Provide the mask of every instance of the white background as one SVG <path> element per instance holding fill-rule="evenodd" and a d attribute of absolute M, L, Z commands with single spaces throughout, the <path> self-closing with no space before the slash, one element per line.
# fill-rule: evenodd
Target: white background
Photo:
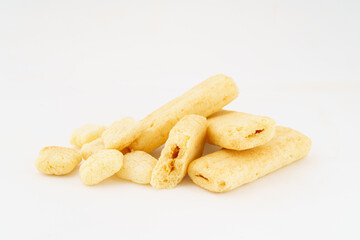
<path fill-rule="evenodd" d="M 32 1 L 0 0 L 0 104 L 1 108 L 0 239 L 281 239 L 359 239 L 360 206 L 359 110 L 360 98 L 360 1 L 159 1 Z M 80 180 L 77 169 L 68 176 L 58 177 L 41 175 L 34 167 L 34 162 L 41 148 L 50 145 L 69 146 L 69 135 L 73 129 L 85 123 L 109 124 L 127 115 L 140 119 L 160 106 L 208 77 L 221 72 L 234 78 L 240 90 L 240 96 L 226 108 L 273 117 L 279 125 L 289 126 L 306 134 L 313 140 L 313 147 L 308 157 L 263 178 L 228 193 L 214 194 L 197 187 L 187 178 L 175 189 L 161 191 L 117 179 L 113 177 L 94 187 L 86 187 Z"/>

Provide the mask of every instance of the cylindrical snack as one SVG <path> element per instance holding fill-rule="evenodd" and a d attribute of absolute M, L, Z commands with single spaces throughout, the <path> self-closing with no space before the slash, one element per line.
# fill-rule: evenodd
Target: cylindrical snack
<path fill-rule="evenodd" d="M 258 116 L 250 114 L 232 111 L 222 110 L 213 114 L 208 119 L 208 125 L 207 136 L 209 143 L 228 149 L 237 150 L 243 150 L 253 148 L 262 145 L 271 140 L 275 133 L 275 128 L 276 124 L 274 120 L 268 117 Z"/>
<path fill-rule="evenodd" d="M 310 150 L 311 146 L 311 140 L 306 136 L 299 132 L 289 128 L 283 127 L 277 127 L 275 135 L 273 139 L 264 145 L 251 149 L 239 151 L 223 149 L 195 160 L 189 165 L 188 174 L 194 183 L 207 190 L 215 192 L 223 192 L 228 191 L 255 180 L 282 167 L 287 165 L 306 156 Z"/>
<path fill-rule="evenodd" d="M 106 149 L 95 153 L 88 158 L 80 167 L 79 173 L 82 181 L 87 185 L 94 185 L 99 183 L 105 179 L 110 177 L 120 170 L 123 163 L 123 155 L 120 151 L 113 149 Z"/>
<path fill-rule="evenodd" d="M 151 179 L 151 175 L 154 168 L 157 162 L 157 159 L 153 157 L 149 154 L 145 152 L 141 151 L 135 151 L 124 154 L 124 158 L 123 165 L 120 170 L 116 174 L 119 178 L 131 181 L 140 184 L 149 184 Z"/>
<path fill-rule="evenodd" d="M 84 160 L 85 160 L 93 154 L 101 150 L 105 149 L 105 147 L 102 138 L 99 138 L 89 143 L 83 145 L 81 149 L 81 154 Z"/>
<path fill-rule="evenodd" d="M 76 146 L 80 148 L 85 144 L 93 141 L 101 136 L 106 127 L 94 124 L 84 124 L 84 125 L 74 130 L 71 135 L 70 142 L 71 144 Z"/>
<path fill-rule="evenodd" d="M 69 173 L 80 163 L 82 159 L 81 154 L 77 150 L 69 148 L 64 147 L 52 146 L 43 148 L 40 152 L 35 164 L 37 169 L 41 172 L 46 174 L 55 175 L 64 175 Z"/>
<path fill-rule="evenodd" d="M 122 150 L 127 147 L 140 135 L 141 131 L 141 126 L 131 117 L 125 117 L 118 121 L 117 121 L 111 124 L 103 133 L 101 137 L 102 137 L 105 147 L 105 148 L 110 149 L 115 149 Z"/>
<path fill-rule="evenodd" d="M 183 179 L 186 174 L 189 163 L 202 155 L 205 139 L 207 124 L 206 118 L 198 115 L 187 115 L 180 120 L 173 128 L 170 132 L 169 137 L 165 144 L 164 148 L 161 153 L 161 155 L 154 169 L 153 170 L 150 184 L 155 188 L 163 189 L 166 188 L 173 188 Z"/>
<path fill-rule="evenodd" d="M 169 102 L 139 122 L 143 125 L 143 130 L 139 137 L 130 145 L 130 148 L 134 150 L 141 150 L 146 152 L 150 152 L 164 143 L 168 137 L 170 131 L 175 124 L 183 117 L 187 115 L 194 114 L 200 115 L 206 117 L 218 111 L 233 100 L 238 96 L 238 89 L 235 83 L 231 78 L 221 74 L 210 77 L 181 96 Z"/>

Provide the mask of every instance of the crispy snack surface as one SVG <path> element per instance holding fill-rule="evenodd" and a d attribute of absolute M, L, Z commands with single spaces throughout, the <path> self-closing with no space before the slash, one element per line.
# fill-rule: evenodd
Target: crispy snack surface
<path fill-rule="evenodd" d="M 120 170 L 122 166 L 123 162 L 123 155 L 120 151 L 112 149 L 106 149 L 95 153 L 88 158 L 80 167 L 80 177 L 83 182 L 87 185 L 93 185 L 97 184 L 106 179 L 110 177 Z"/>
<path fill-rule="evenodd" d="M 80 148 L 85 144 L 93 141 L 101 136 L 106 127 L 94 124 L 86 124 L 74 130 L 72 134 L 70 139 L 70 143 L 75 146 Z"/>
<path fill-rule="evenodd" d="M 141 151 L 133 151 L 135 152 L 130 152 L 124 155 L 124 159 L 122 168 L 116 174 L 119 178 L 131 181 L 140 184 L 149 184 L 151 179 L 151 175 L 154 168 L 157 162 L 157 160 L 149 154 L 145 152 Z"/>
<path fill-rule="evenodd" d="M 188 173 L 193 182 L 205 189 L 215 192 L 223 192 L 228 191 L 255 180 L 282 167 L 287 165 L 306 156 L 310 150 L 311 146 L 311 140 L 306 136 L 299 132 L 289 128 L 277 126 L 274 138 L 269 142 L 261 146 L 243 151 L 239 151 L 223 149 L 195 160 L 191 163 L 188 169 Z"/>
<path fill-rule="evenodd" d="M 64 175 L 69 173 L 80 163 L 82 159 L 80 153 L 76 150 L 68 148 L 55 146 L 44 147 L 40 152 L 35 164 L 37 169 L 41 172 L 45 174 L 54 175 Z"/>
<path fill-rule="evenodd" d="M 238 89 L 234 81 L 230 77 L 220 74 L 206 79 L 205 81 L 194 87 L 181 96 L 169 102 L 152 113 L 139 122 L 143 126 L 143 130 L 139 137 L 130 145 L 130 148 L 134 150 L 141 150 L 146 152 L 150 152 L 165 143 L 170 131 L 177 122 L 186 115 L 195 114 L 207 117 L 208 116 L 218 111 L 228 104 L 238 96 Z"/>
<path fill-rule="evenodd" d="M 83 145 L 81 149 L 81 154 L 84 160 L 88 159 L 91 155 L 101 150 L 105 149 L 105 146 L 103 142 L 102 138 L 99 138 L 89 143 Z"/>
<path fill-rule="evenodd" d="M 208 125 L 207 136 L 209 143 L 220 146 L 227 149 L 242 150 L 253 148 L 262 145 L 271 140 L 275 133 L 276 124 L 274 120 L 268 117 L 258 116 L 250 114 L 232 111 L 222 110 L 215 113 L 208 118 Z"/>
<path fill-rule="evenodd" d="M 127 147 L 140 135 L 141 131 L 141 126 L 131 117 L 125 117 L 119 121 L 117 121 L 112 124 L 103 132 L 102 137 L 105 147 L 105 148 L 110 149 L 115 149 L 122 150 Z"/>
<path fill-rule="evenodd" d="M 198 115 L 187 115 L 178 122 L 171 131 L 163 149 L 159 160 L 153 170 L 150 184 L 154 187 L 161 189 L 174 187 L 183 179 L 186 174 L 189 163 L 202 155 L 205 139 L 207 124 L 206 118 Z"/>

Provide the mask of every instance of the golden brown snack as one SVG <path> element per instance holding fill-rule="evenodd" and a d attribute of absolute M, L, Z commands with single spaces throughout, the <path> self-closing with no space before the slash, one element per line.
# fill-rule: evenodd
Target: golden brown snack
<path fill-rule="evenodd" d="M 206 117 L 218 111 L 233 100 L 238 96 L 238 89 L 234 81 L 230 77 L 220 74 L 206 79 L 205 81 L 194 87 L 181 96 L 169 102 L 152 113 L 139 122 L 143 126 L 143 130 L 140 136 L 129 146 L 133 150 L 141 150 L 149 153 L 164 143 L 168 137 L 170 131 L 177 122 L 184 116 L 192 114 L 197 114 Z"/>
<path fill-rule="evenodd" d="M 209 143 L 228 149 L 237 150 L 244 150 L 262 145 L 271 140 L 275 133 L 276 124 L 274 120 L 268 117 L 258 116 L 250 114 L 232 111 L 222 110 L 213 114 L 208 119 L 208 125 L 207 136 Z"/>
<path fill-rule="evenodd" d="M 191 163 L 188 169 L 188 174 L 194 183 L 207 190 L 215 192 L 223 192 L 228 191 L 255 180 L 282 167 L 287 165 L 306 156 L 310 150 L 311 146 L 311 140 L 306 136 L 299 132 L 289 128 L 283 127 L 277 127 L 275 136 L 271 141 L 261 146 L 251 149 L 239 151 L 223 149 L 195 160 Z"/>
<path fill-rule="evenodd" d="M 150 184 L 155 188 L 163 189 L 166 188 L 173 188 L 181 181 L 186 174 L 189 163 L 202 155 L 206 132 L 207 124 L 206 118 L 198 115 L 187 115 L 180 120 L 173 128 L 170 132 L 168 140 L 166 141 L 165 146 L 157 163 L 153 170 Z"/>
<path fill-rule="evenodd" d="M 80 148 L 85 144 L 93 141 L 101 136 L 106 127 L 94 124 L 84 124 L 84 125 L 74 130 L 71 135 L 70 142 L 71 144 L 76 146 Z"/>
<path fill-rule="evenodd" d="M 55 175 L 64 175 L 69 173 L 80 163 L 82 159 L 80 153 L 76 150 L 64 147 L 52 146 L 43 148 L 40 152 L 35 164 L 37 169 L 41 172 L 46 174 Z"/>
<path fill-rule="evenodd" d="M 110 177 L 120 170 L 123 163 L 123 155 L 120 151 L 113 149 L 106 149 L 95 153 L 88 158 L 80 167 L 79 173 L 82 181 L 87 185 L 93 185 L 97 184 L 106 179 Z"/>
<path fill-rule="evenodd" d="M 84 160 L 85 160 L 93 154 L 101 150 L 105 149 L 105 146 L 103 142 L 102 138 L 99 138 L 89 143 L 83 145 L 81 149 L 81 154 Z"/>
<path fill-rule="evenodd" d="M 157 162 L 157 160 L 149 154 L 145 152 L 141 151 L 133 151 L 135 152 L 130 152 L 124 155 L 124 159 L 122 168 L 115 174 L 120 178 L 134 182 L 140 184 L 149 184 L 151 179 L 151 175 L 154 168 Z"/>
<path fill-rule="evenodd" d="M 125 117 L 118 121 L 117 121 L 112 124 L 103 132 L 102 137 L 105 147 L 105 148 L 110 149 L 115 149 L 122 150 L 127 147 L 140 135 L 141 131 L 141 127 L 133 118 L 129 117 Z"/>

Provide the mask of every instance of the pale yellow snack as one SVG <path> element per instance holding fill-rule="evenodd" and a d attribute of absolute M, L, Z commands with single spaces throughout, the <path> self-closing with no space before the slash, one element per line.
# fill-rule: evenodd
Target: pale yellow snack
<path fill-rule="evenodd" d="M 311 146 L 311 140 L 306 136 L 299 132 L 289 128 L 283 127 L 277 127 L 275 135 L 273 139 L 267 143 L 261 146 L 247 150 L 239 151 L 223 149 L 195 160 L 189 165 L 188 174 L 194 183 L 207 190 L 215 192 L 223 192 L 228 191 L 255 180 L 282 167 L 287 165 L 306 156 L 310 150 Z"/>
<path fill-rule="evenodd" d="M 106 149 L 97 152 L 90 156 L 80 167 L 79 173 L 82 181 L 87 185 L 93 185 L 97 184 L 106 179 L 110 177 L 120 170 L 123 163 L 123 155 L 120 151 L 113 149 Z"/>
<path fill-rule="evenodd" d="M 262 145 L 271 140 L 275 133 L 276 124 L 274 120 L 268 117 L 267 117 L 232 111 L 222 110 L 215 113 L 208 118 L 208 125 L 207 136 L 209 143 L 228 149 L 237 150 L 243 150 L 256 147 Z"/>
<path fill-rule="evenodd" d="M 145 152 L 141 151 L 133 151 L 135 152 L 130 152 L 124 155 L 124 159 L 122 168 L 115 174 L 120 178 L 134 182 L 140 184 L 149 184 L 150 182 L 152 171 L 156 164 L 157 160 L 149 154 Z"/>
<path fill-rule="evenodd" d="M 173 188 L 183 179 L 186 174 L 189 163 L 202 155 L 205 139 L 207 124 L 206 118 L 198 115 L 187 115 L 180 120 L 173 128 L 170 132 L 169 137 L 165 144 L 164 148 L 161 153 L 161 155 L 154 169 L 153 170 L 150 184 L 155 188 L 163 189 L 166 188 Z"/>
<path fill-rule="evenodd" d="M 93 154 L 101 150 L 104 150 L 105 148 L 105 146 L 103 142 L 102 138 L 99 138 L 89 143 L 83 145 L 81 149 L 81 154 L 83 159 L 85 160 Z"/>
<path fill-rule="evenodd" d="M 55 146 L 44 147 L 40 152 L 35 164 L 37 169 L 41 172 L 46 174 L 55 175 L 64 175 L 69 173 L 80 163 L 82 159 L 80 153 L 76 150 L 68 148 Z"/>
<path fill-rule="evenodd" d="M 93 141 L 101 136 L 106 127 L 94 124 L 86 124 L 74 130 L 71 136 L 70 141 L 71 144 L 80 148 L 85 144 Z"/>
<path fill-rule="evenodd" d="M 149 153 L 164 143 L 167 139 L 170 131 L 177 122 L 184 116 L 192 114 L 197 114 L 206 117 L 220 110 L 238 96 L 238 89 L 234 81 L 229 77 L 221 74 L 210 77 L 181 96 L 169 102 L 152 113 L 139 122 L 143 126 L 143 130 L 140 135 L 129 147 L 133 150 L 141 150 Z"/>
<path fill-rule="evenodd" d="M 141 125 L 138 124 L 133 118 L 129 117 L 125 117 L 119 121 L 117 121 L 112 124 L 103 132 L 102 137 L 105 147 L 105 148 L 110 149 L 115 149 L 122 150 L 127 147 L 140 135 L 141 131 Z"/>

